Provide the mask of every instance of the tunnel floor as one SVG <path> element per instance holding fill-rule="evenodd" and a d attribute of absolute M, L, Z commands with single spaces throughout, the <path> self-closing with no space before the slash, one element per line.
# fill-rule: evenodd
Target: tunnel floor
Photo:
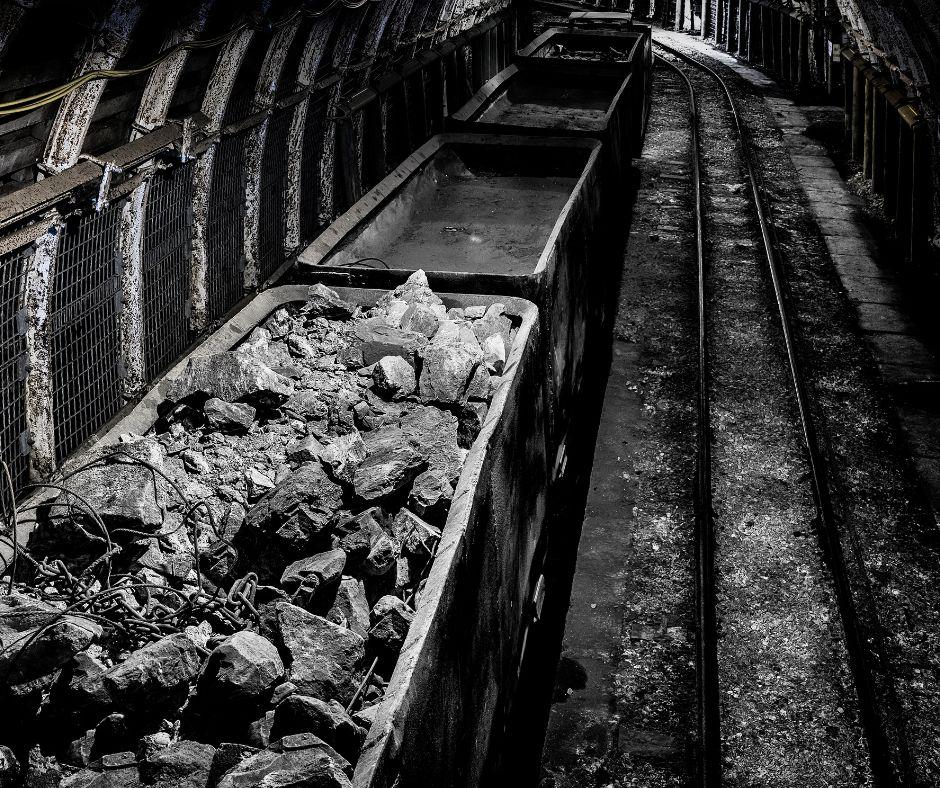
<path fill-rule="evenodd" d="M 560 653 L 553 688 L 537 783 L 542 787 L 687 785 L 695 778 L 696 700 L 693 504 L 696 362 L 695 250 L 688 98 L 677 77 L 660 66 L 654 72 L 653 110 L 638 173 L 603 404 L 597 404 L 596 444 L 585 451 L 579 486 L 584 506 L 575 565 L 557 569 L 554 622 L 566 621 L 559 645 L 546 634 L 541 653 Z M 656 30 L 655 37 L 709 62 L 731 81 L 765 173 L 813 410 L 830 467 L 849 585 L 865 589 L 859 619 L 881 622 L 884 640 L 874 645 L 890 662 L 869 689 L 888 718 L 888 750 L 928 783 L 938 779 L 935 749 L 939 723 L 929 712 L 939 693 L 935 636 L 940 614 L 930 580 L 936 575 L 937 413 L 930 395 L 940 381 L 930 330 L 870 222 L 871 202 L 841 175 L 823 144 L 826 129 L 842 123 L 838 107 L 795 104 L 767 77 L 687 36 Z M 878 771 L 845 644 L 835 584 L 819 536 L 770 292 L 757 255 L 760 239 L 749 217 L 722 102 L 703 85 L 703 184 L 711 284 L 707 292 L 713 371 L 710 394 L 713 434 L 722 773 L 727 785 L 857 786 L 871 784 Z"/>

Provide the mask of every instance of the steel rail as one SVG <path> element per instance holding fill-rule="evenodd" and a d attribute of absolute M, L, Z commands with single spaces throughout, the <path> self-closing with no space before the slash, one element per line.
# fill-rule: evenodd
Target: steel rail
<path fill-rule="evenodd" d="M 863 725 L 868 745 L 873 778 L 878 787 L 910 784 L 910 758 L 901 736 L 887 736 L 885 719 L 875 694 L 877 672 L 872 663 L 877 657 L 872 655 L 867 639 L 881 639 L 876 621 L 876 632 L 863 634 L 846 568 L 839 526 L 832 501 L 828 468 L 819 444 L 790 314 L 789 296 L 782 270 L 774 225 L 768 217 L 762 180 L 758 176 L 750 137 L 740 115 L 737 104 L 724 78 L 708 65 L 666 44 L 654 42 L 656 46 L 714 79 L 724 94 L 740 141 L 741 151 L 761 233 L 764 254 L 773 289 L 802 431 L 821 543 L 832 575 Z M 892 698 L 891 706 L 897 709 L 897 701 Z"/>
<path fill-rule="evenodd" d="M 712 466 L 709 394 L 710 385 L 706 288 L 708 272 L 704 248 L 704 215 L 701 184 L 701 157 L 698 104 L 694 86 L 683 70 L 670 61 L 657 56 L 657 60 L 675 71 L 685 83 L 689 94 L 690 112 L 692 174 L 695 211 L 697 269 L 698 367 L 697 416 L 697 447 L 695 485 L 696 605 L 697 730 L 696 767 L 698 784 L 704 788 L 717 788 L 721 783 L 721 756 L 720 717 L 717 653 L 717 626 L 715 568 L 715 537 L 712 498 Z"/>

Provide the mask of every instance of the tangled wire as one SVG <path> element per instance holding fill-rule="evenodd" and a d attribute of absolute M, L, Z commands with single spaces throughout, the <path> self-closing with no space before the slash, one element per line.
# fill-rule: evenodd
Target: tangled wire
<path fill-rule="evenodd" d="M 6 489 L 2 501 L 3 540 L 13 552 L 2 574 L 7 574 L 7 594 L 15 590 L 50 607 L 51 617 L 41 626 L 7 642 L 0 642 L 0 660 L 15 649 L 20 653 L 49 629 L 67 617 L 83 619 L 103 627 L 108 636 L 117 637 L 122 645 L 135 648 L 210 620 L 214 631 L 229 634 L 246 628 L 261 619 L 254 603 L 259 579 L 252 571 L 234 582 L 227 591 L 206 581 L 200 567 L 200 540 L 206 525 L 216 541 L 237 557 L 237 551 L 219 531 L 212 511 L 205 499 L 189 500 L 177 483 L 154 464 L 121 449 L 65 473 L 61 481 L 25 485 L 22 492 L 54 490 L 61 494 L 54 502 L 40 501 L 24 507 L 16 504 L 12 479 L 6 463 L 2 463 Z M 67 484 L 75 475 L 116 461 L 139 465 L 151 472 L 155 486 L 160 477 L 175 494 L 182 505 L 183 517 L 177 527 L 152 533 L 128 528 L 108 527 L 98 510 Z M 191 541 L 194 579 L 182 589 L 145 580 L 136 573 L 114 573 L 114 558 L 123 550 L 115 541 L 116 537 L 154 540 L 163 545 L 167 537 L 184 527 Z M 99 546 L 101 552 L 80 569 L 69 568 L 61 558 L 37 557 L 19 543 L 16 526 L 38 522 L 35 515 L 40 507 L 65 510 L 61 515 L 88 543 Z M 15 658 L 7 665 L 6 674 L 12 668 Z"/>

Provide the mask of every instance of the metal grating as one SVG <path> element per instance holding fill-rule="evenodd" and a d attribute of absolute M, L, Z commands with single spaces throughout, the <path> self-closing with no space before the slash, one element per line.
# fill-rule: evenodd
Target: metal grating
<path fill-rule="evenodd" d="M 52 332 L 52 363 L 56 459 L 60 462 L 116 414 L 121 406 L 121 367 L 119 345 L 120 278 L 121 264 L 118 236 L 123 201 L 110 205 L 101 212 L 74 218 L 67 224 L 61 243 L 53 279 L 53 290 L 50 320 Z"/>
<path fill-rule="evenodd" d="M 293 107 L 279 111 L 271 117 L 268 126 L 261 169 L 260 196 L 260 222 L 258 230 L 258 263 L 261 283 L 272 276 L 285 258 L 286 217 L 285 210 L 285 195 L 287 183 L 288 147 L 288 138 L 293 115 Z"/>
<path fill-rule="evenodd" d="M 326 116 L 329 102 L 329 91 L 323 91 L 310 97 L 308 103 L 302 155 L 300 196 L 301 226 L 302 242 L 306 243 L 312 240 L 321 230 L 322 224 L 318 214 L 318 207 L 320 188 L 320 165 L 327 120 Z"/>
<path fill-rule="evenodd" d="M 227 313 L 243 296 L 245 259 L 244 251 L 245 148 L 248 130 L 223 137 L 218 144 L 213 162 L 206 233 L 208 315 L 211 320 L 218 319 Z"/>
<path fill-rule="evenodd" d="M 28 472 L 27 433 L 24 384 L 26 366 L 25 326 L 20 318 L 21 290 L 22 276 L 27 253 L 21 250 L 0 256 L 0 457 L 8 465 L 16 492 L 27 480 Z M 8 502 L 6 480 L 2 478 L 0 488 L 0 501 Z"/>
<path fill-rule="evenodd" d="M 193 179 L 193 164 L 189 163 L 156 173 L 150 184 L 145 212 L 142 245 L 142 298 L 144 362 L 146 380 L 153 380 L 170 366 L 186 349 L 190 341 L 189 308 L 191 273 L 191 242 Z"/>

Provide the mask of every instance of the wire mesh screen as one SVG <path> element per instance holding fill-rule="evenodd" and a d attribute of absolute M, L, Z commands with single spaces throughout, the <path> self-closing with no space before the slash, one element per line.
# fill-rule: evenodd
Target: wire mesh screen
<path fill-rule="evenodd" d="M 191 163 L 161 171 L 155 175 L 150 184 L 145 212 L 142 245 L 142 299 L 144 360 L 146 380 L 152 380 L 171 365 L 185 350 L 190 341 L 189 304 L 191 273 L 191 236 L 193 184 Z"/>
<path fill-rule="evenodd" d="M 320 188 L 320 163 L 327 120 L 327 112 L 329 101 L 329 91 L 322 91 L 311 96 L 308 102 L 302 157 L 300 197 L 301 221 L 301 233 L 305 243 L 313 239 L 321 229 L 322 223 L 318 214 L 318 207 Z"/>
<path fill-rule="evenodd" d="M 206 237 L 208 313 L 211 320 L 219 319 L 240 300 L 244 292 L 243 274 L 245 265 L 244 250 L 245 148 L 248 129 L 238 133 L 222 137 L 215 152 L 209 198 Z"/>
<path fill-rule="evenodd" d="M 50 322 L 52 329 L 52 360 L 56 455 L 58 463 L 116 414 L 122 404 L 120 380 L 121 376 L 119 347 L 120 275 L 121 263 L 118 234 L 123 203 L 117 201 L 99 213 L 81 216 L 69 221 L 61 241 L 54 277 Z"/>
<path fill-rule="evenodd" d="M 16 251 L 0 256 L 0 458 L 6 462 L 13 480 L 14 490 L 18 490 L 27 479 L 28 465 L 24 382 L 26 367 L 25 326 L 20 314 L 22 273 L 27 255 L 24 251 Z M 6 480 L 0 478 L 0 500 L 8 504 Z"/>
<path fill-rule="evenodd" d="M 288 139 L 293 113 L 293 107 L 277 111 L 269 120 L 261 169 L 260 198 L 260 217 L 258 241 L 259 266 L 260 280 L 264 281 L 273 275 L 284 259 L 286 230 L 285 197 L 287 178 Z"/>

